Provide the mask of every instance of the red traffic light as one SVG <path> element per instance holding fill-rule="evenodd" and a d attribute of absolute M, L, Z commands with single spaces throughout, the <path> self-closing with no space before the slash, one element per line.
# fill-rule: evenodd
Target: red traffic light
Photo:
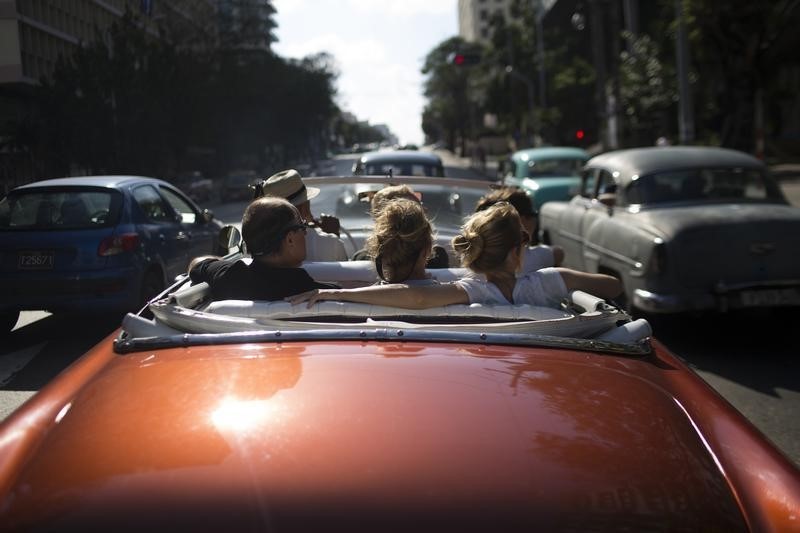
<path fill-rule="evenodd" d="M 576 139 L 579 140 L 583 140 L 585 136 L 585 134 L 584 130 L 580 129 L 578 129 L 575 134 Z"/>
<path fill-rule="evenodd" d="M 481 59 L 480 55 L 476 53 L 469 53 L 453 52 L 447 55 L 447 63 L 461 67 L 466 66 L 476 65 L 480 63 Z"/>

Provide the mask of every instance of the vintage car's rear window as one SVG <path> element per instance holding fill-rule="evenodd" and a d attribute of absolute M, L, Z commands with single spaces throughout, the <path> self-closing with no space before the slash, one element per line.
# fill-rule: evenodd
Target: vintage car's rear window
<path fill-rule="evenodd" d="M 551 177 L 580 176 L 580 172 L 586 162 L 584 159 L 579 159 L 566 158 L 562 159 L 554 159 L 532 160 L 528 161 L 527 166 L 527 176 L 532 178 L 547 177 Z"/>
<path fill-rule="evenodd" d="M 653 204 L 688 201 L 694 202 L 743 201 L 781 200 L 780 194 L 760 171 L 751 169 L 729 168 L 703 168 L 672 171 L 644 176 L 634 181 L 627 190 L 627 199 L 630 204 Z"/>
<path fill-rule="evenodd" d="M 0 202 L 0 229 L 11 230 L 69 230 L 92 229 L 117 225 L 121 212 L 122 196 L 119 191 L 95 188 L 63 187 L 21 190 L 13 192 Z"/>
<path fill-rule="evenodd" d="M 440 177 L 444 176 L 442 167 L 434 165 L 430 165 L 417 163 L 378 163 L 374 164 L 367 164 L 363 173 L 369 175 L 387 175 L 391 172 L 393 176 L 419 176 Z"/>

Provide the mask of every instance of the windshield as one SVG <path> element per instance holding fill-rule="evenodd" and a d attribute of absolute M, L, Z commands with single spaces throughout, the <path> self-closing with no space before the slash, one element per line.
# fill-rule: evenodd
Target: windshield
<path fill-rule="evenodd" d="M 527 176 L 532 178 L 549 177 L 557 177 L 580 176 L 580 172 L 587 160 L 581 159 L 561 158 L 563 159 L 546 159 L 533 161 L 533 160 L 527 162 Z"/>
<path fill-rule="evenodd" d="M 476 187 L 428 184 L 415 184 L 411 187 L 419 196 L 428 216 L 432 221 L 436 230 L 450 232 L 455 232 L 462 224 L 465 218 L 473 212 L 479 199 L 490 190 L 487 185 L 476 183 Z M 344 228 L 356 228 L 371 227 L 372 221 L 369 212 L 370 205 L 368 199 L 369 193 L 379 190 L 384 185 L 372 183 L 333 184 L 327 185 L 318 182 L 313 185 L 321 190 L 319 196 L 313 199 L 313 207 L 315 214 L 322 213 L 338 216 Z"/>
<path fill-rule="evenodd" d="M 782 197 L 776 187 L 760 171 L 736 168 L 700 168 L 658 173 L 640 178 L 632 182 L 627 191 L 628 202 L 632 204 L 657 204 L 675 202 L 695 202 L 700 203 L 742 201 L 782 201 Z"/>
<path fill-rule="evenodd" d="M 92 229 L 111 226 L 118 222 L 122 200 L 120 192 L 107 190 L 70 188 L 72 189 L 23 190 L 16 191 L 0 202 L 0 229 L 13 230 L 69 230 Z"/>

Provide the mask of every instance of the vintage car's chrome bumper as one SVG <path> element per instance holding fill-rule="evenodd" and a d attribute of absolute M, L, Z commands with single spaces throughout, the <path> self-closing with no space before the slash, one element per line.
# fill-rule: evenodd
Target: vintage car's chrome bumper
<path fill-rule="evenodd" d="M 718 307 L 714 296 L 710 294 L 702 295 L 698 295 L 690 300 L 683 296 L 668 294 L 658 294 L 642 289 L 635 289 L 633 295 L 632 302 L 633 306 L 643 311 L 653 313 L 674 313 L 695 310 L 714 309 Z"/>
<path fill-rule="evenodd" d="M 715 292 L 684 294 L 680 295 L 670 294 L 660 294 L 641 289 L 635 289 L 632 300 L 634 306 L 646 312 L 657 313 L 673 313 L 691 311 L 725 311 L 732 309 L 759 307 L 800 306 L 800 284 L 795 280 L 790 280 L 757 285 L 749 284 L 744 284 L 737 286 L 717 286 Z"/>

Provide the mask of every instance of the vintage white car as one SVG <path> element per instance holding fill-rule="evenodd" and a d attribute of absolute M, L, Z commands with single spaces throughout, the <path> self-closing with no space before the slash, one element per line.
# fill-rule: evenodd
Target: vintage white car
<path fill-rule="evenodd" d="M 567 202 L 550 202 L 540 212 L 540 236 L 544 242 L 562 246 L 565 251 L 565 266 L 593 272 L 609 273 L 621 279 L 625 288 L 625 302 L 618 302 L 647 312 L 664 313 L 789 305 L 800 305 L 800 209 L 790 206 L 762 162 L 746 154 L 728 149 L 705 147 L 655 147 L 615 151 L 597 156 L 588 162 L 583 172 L 579 194 Z"/>

